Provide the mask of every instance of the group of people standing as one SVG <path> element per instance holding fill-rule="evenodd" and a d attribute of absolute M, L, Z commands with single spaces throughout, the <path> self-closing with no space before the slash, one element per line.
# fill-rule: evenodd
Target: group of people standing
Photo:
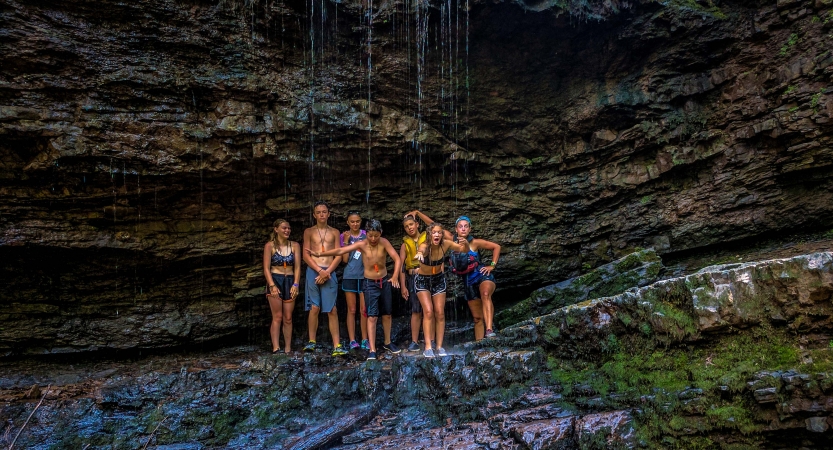
<path fill-rule="evenodd" d="M 398 254 L 387 239 L 381 237 L 382 227 L 378 220 L 372 219 L 361 229 L 362 218 L 358 211 L 349 211 L 347 215 L 348 230 L 342 233 L 329 225 L 330 209 L 326 202 L 317 202 L 313 207 L 315 225 L 305 230 L 303 238 L 303 252 L 300 244 L 289 240 L 291 228 L 287 221 L 280 219 L 275 221 L 270 239 L 264 246 L 263 271 L 267 284 L 267 298 L 272 314 L 270 332 L 273 353 L 289 352 L 292 332 L 292 313 L 299 290 L 300 258 L 307 264 L 305 288 L 305 309 L 308 313 L 309 342 L 302 350 L 315 351 L 319 313 L 326 313 L 333 342 L 333 356 L 344 356 L 348 350 L 341 345 L 336 304 L 338 281 L 334 272 L 341 263 L 345 263 L 341 285 L 347 304 L 347 327 L 351 350 L 362 348 L 368 350 L 368 360 L 377 359 L 376 332 L 379 315 L 382 319 L 385 350 L 395 354 L 401 351 L 391 340 L 392 288 L 401 289 L 402 298 L 409 302 L 411 314 L 411 340 L 407 351 L 417 352 L 421 349 L 418 343 L 420 324 L 425 342 L 424 356 L 430 358 L 448 354 L 444 348 L 446 286 L 445 263 L 450 262 L 452 272 L 464 280 L 466 298 L 474 319 L 476 340 L 496 336 L 493 327 L 494 308 L 492 298 L 496 286 L 492 272 L 500 256 L 500 247 L 497 243 L 471 237 L 471 220 L 464 215 L 456 220 L 454 234 L 416 209 L 405 215 L 403 221 L 405 235 Z M 487 265 L 481 259 L 481 250 L 492 251 L 492 261 Z M 389 277 L 386 266 L 388 257 L 394 264 L 393 275 Z M 356 324 L 357 311 L 360 325 L 361 343 L 356 339 Z M 419 219 L 428 224 L 426 231 L 419 232 Z M 285 345 L 283 349 L 278 345 L 281 326 Z"/>

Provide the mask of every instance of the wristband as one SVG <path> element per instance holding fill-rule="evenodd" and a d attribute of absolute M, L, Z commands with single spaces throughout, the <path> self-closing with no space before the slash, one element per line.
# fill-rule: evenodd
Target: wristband
<path fill-rule="evenodd" d="M 492 261 L 490 265 L 493 267 L 496 266 L 496 261 Z"/>
<path fill-rule="evenodd" d="M 291 286 L 295 287 L 299 287 L 299 284 L 297 283 L 295 283 Z"/>

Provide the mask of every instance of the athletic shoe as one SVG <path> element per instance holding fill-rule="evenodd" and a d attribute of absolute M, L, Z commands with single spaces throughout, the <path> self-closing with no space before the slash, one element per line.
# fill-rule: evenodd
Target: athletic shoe
<path fill-rule="evenodd" d="M 407 351 L 412 352 L 416 352 L 420 351 L 420 347 L 418 343 L 412 341 L 408 347 L 407 346 Z"/>
<path fill-rule="evenodd" d="M 316 348 L 316 342 L 314 341 L 309 341 L 309 342 L 303 349 L 304 352 L 314 352 Z"/>
<path fill-rule="evenodd" d="M 361 342 L 360 348 L 363 350 L 369 350 L 369 342 L 367 339 L 363 339 Z"/>
<path fill-rule="evenodd" d="M 439 348 L 437 352 L 437 356 L 442 357 L 448 356 L 446 351 L 443 347 Z"/>
<path fill-rule="evenodd" d="M 432 349 L 428 349 L 423 352 L 423 356 L 426 358 L 433 358 L 435 357 L 434 353 Z"/>
<path fill-rule="evenodd" d="M 351 350 L 355 350 L 360 348 L 360 345 L 354 340 L 350 342 L 350 346 L 349 344 Z"/>
<path fill-rule="evenodd" d="M 346 349 L 340 344 L 338 344 L 334 349 L 332 353 L 332 356 L 343 356 L 347 354 L 348 353 Z"/>
<path fill-rule="evenodd" d="M 392 342 L 383 346 L 388 351 L 393 354 L 398 354 L 402 351 Z"/>
<path fill-rule="evenodd" d="M 488 338 L 493 338 L 497 336 L 497 335 L 492 329 L 488 329 L 487 331 L 486 329 L 485 337 Z"/>
<path fill-rule="evenodd" d="M 375 352 L 370 352 L 368 355 L 367 360 L 375 360 L 377 359 L 376 354 Z"/>

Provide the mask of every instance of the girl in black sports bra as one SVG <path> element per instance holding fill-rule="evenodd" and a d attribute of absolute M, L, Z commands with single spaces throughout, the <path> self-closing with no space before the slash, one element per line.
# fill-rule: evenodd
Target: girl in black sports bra
<path fill-rule="evenodd" d="M 430 358 L 436 356 L 447 356 L 446 350 L 442 347 L 444 337 L 445 323 L 444 310 L 446 298 L 446 283 L 444 271 L 444 257 L 447 250 L 464 251 L 466 247 L 444 238 L 443 227 L 437 223 L 433 223 L 428 227 L 429 237 L 426 242 L 421 244 L 414 259 L 421 262 L 414 281 L 415 289 L 423 310 L 423 331 L 426 343 L 424 356 Z"/>
<path fill-rule="evenodd" d="M 300 253 L 300 245 L 296 242 L 288 240 L 292 229 L 286 220 L 279 219 L 274 222 L 270 240 L 265 244 L 263 254 L 263 272 L 267 285 L 267 297 L 272 315 L 270 334 L 272 346 L 272 353 L 289 352 L 291 343 L 292 327 L 292 314 L 298 291 L 301 264 L 296 263 L 295 255 Z M 283 328 L 283 335 L 285 343 L 285 350 L 280 349 L 279 339 L 281 324 Z"/>

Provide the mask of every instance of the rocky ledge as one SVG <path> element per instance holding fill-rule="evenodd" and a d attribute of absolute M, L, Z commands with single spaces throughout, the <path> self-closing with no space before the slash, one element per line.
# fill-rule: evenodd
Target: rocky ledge
<path fill-rule="evenodd" d="M 134 363 L 80 365 L 73 371 L 35 364 L 25 375 L 6 366 L 0 385 L 4 403 L 1 419 L 8 424 L 2 439 L 7 443 L 17 434 L 20 447 L 159 448 L 228 448 L 253 447 L 322 448 L 410 447 L 513 448 L 791 448 L 826 448 L 833 434 L 833 252 L 823 252 L 791 258 L 709 267 L 687 276 L 663 280 L 616 295 L 572 304 L 504 329 L 499 338 L 459 345 L 452 356 L 431 359 L 405 354 L 364 362 L 359 354 L 344 359 L 315 354 L 271 356 L 228 350 L 200 357 L 165 356 Z"/>

